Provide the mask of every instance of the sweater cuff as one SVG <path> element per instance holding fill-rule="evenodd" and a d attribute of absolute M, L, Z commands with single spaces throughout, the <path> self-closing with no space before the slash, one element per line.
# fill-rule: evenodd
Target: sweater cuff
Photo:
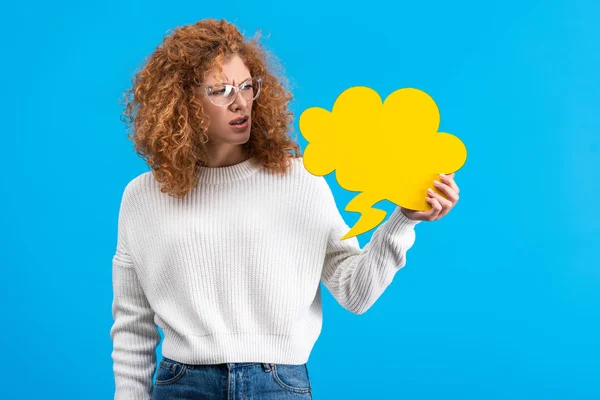
<path fill-rule="evenodd" d="M 401 210 L 401 206 L 397 206 L 386 222 L 386 230 L 396 233 L 401 233 L 408 230 L 412 229 L 419 223 L 423 221 L 419 220 L 413 220 L 404 215 Z"/>

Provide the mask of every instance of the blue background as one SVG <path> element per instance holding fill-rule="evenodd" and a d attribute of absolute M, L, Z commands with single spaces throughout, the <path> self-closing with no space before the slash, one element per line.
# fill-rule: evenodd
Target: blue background
<path fill-rule="evenodd" d="M 441 111 L 441 131 L 453 132 L 467 144 L 468 160 L 456 176 L 462 199 L 443 220 L 418 224 L 416 242 L 408 254 L 408 263 L 369 312 L 357 317 L 341 308 L 324 288 L 324 327 L 308 363 L 315 399 L 600 399 L 600 265 L 594 245 L 600 241 L 599 178 L 599 134 L 600 6 L 594 1 L 555 1 L 495 2 L 460 1 L 333 3 L 310 1 L 287 4 L 279 2 L 159 2 L 155 1 L 45 2 L 3 4 L 0 14 L 2 41 L 0 70 L 2 127 L 1 246 L 2 353 L 0 399 L 109 399 L 114 394 L 111 352 L 111 260 L 116 247 L 116 226 L 120 197 L 127 182 L 148 169 L 128 143 L 118 101 L 144 57 L 154 50 L 167 30 L 208 17 L 228 19 L 250 36 L 259 28 L 267 36 L 261 42 L 281 60 L 294 95 L 294 132 L 304 150 L 306 143 L 299 133 L 297 118 L 304 109 L 314 106 L 330 108 L 338 94 L 352 85 L 372 86 L 384 98 L 399 87 L 418 87 L 433 96 Z M 353 194 L 340 188 L 331 174 L 327 177 L 346 222 L 352 226 L 359 216 L 342 210 Z M 358 237 L 363 247 L 373 231 Z M 391 212 L 393 205 L 385 201 L 379 204 Z"/>

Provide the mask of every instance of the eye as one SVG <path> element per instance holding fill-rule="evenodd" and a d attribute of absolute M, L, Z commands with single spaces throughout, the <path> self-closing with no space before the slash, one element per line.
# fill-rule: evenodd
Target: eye
<path fill-rule="evenodd" d="M 241 90 L 253 89 L 252 81 L 251 81 L 244 83 L 241 88 Z"/>
<path fill-rule="evenodd" d="M 227 96 L 231 90 L 228 85 L 219 84 L 219 85 L 212 86 L 210 89 L 210 95 L 213 96 L 223 96 L 223 95 Z"/>

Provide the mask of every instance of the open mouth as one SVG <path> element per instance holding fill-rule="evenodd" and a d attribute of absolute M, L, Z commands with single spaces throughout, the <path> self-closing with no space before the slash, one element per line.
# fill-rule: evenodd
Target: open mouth
<path fill-rule="evenodd" d="M 248 121 L 248 117 L 246 116 L 235 120 L 231 122 L 230 121 L 230 125 L 242 125 L 244 124 Z"/>

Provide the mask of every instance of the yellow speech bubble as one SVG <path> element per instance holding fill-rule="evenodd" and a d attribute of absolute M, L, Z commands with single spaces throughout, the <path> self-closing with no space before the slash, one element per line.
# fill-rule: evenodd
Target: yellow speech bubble
<path fill-rule="evenodd" d="M 357 85 L 342 92 L 336 100 L 331 112 L 319 107 L 308 108 L 299 117 L 299 127 L 302 134 L 309 143 L 304 151 L 303 162 L 307 171 L 316 176 L 325 176 L 337 169 L 336 180 L 343 189 L 360 193 L 345 206 L 345 211 L 361 213 L 361 217 L 341 240 L 359 235 L 372 229 L 384 220 L 386 214 L 384 210 L 372 208 L 374 204 L 384 199 L 408 209 L 425 211 L 432 208 L 425 200 L 428 188 L 445 197 L 433 184 L 433 180 L 439 180 L 439 173 L 449 174 L 458 170 L 464 165 L 467 155 L 466 147 L 460 139 L 450 133 L 438 132 L 440 117 L 437 105 L 428 94 L 416 88 L 402 88 L 390 94 L 383 103 L 378 93 L 373 89 Z"/>

